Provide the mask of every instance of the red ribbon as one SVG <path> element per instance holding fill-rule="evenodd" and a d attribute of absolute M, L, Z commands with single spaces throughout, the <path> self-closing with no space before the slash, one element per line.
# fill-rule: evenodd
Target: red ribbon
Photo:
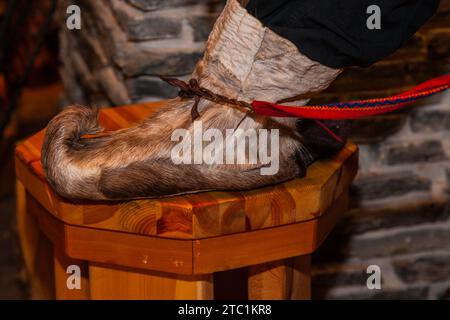
<path fill-rule="evenodd" d="M 335 120 L 354 119 L 387 113 L 399 110 L 419 99 L 427 97 L 446 90 L 450 88 L 450 75 L 445 75 L 427 81 L 407 91 L 400 94 L 385 98 L 364 100 L 335 104 L 308 106 L 286 106 L 263 101 L 253 101 L 251 104 L 254 112 L 260 114 L 273 117 L 292 117 L 327 120 Z M 391 103 L 399 100 L 408 101 L 399 103 Z"/>

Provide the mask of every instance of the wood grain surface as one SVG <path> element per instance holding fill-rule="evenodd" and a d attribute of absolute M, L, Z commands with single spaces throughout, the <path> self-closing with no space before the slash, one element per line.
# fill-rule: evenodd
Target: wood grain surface
<path fill-rule="evenodd" d="M 39 231 L 50 245 L 50 266 L 47 271 L 52 270 L 55 264 L 56 270 L 62 274 L 63 266 L 71 261 L 86 261 L 90 263 L 137 269 L 142 271 L 149 270 L 181 275 L 207 275 L 217 272 L 255 265 L 312 253 L 318 248 L 347 208 L 348 194 L 346 190 L 337 200 L 331 209 L 320 217 L 306 221 L 250 231 L 199 239 L 174 239 L 86 227 L 67 224 L 56 218 L 38 203 L 30 194 L 23 199 L 20 195 L 20 202 L 26 203 L 28 220 L 33 221 L 32 226 Z M 36 244 L 32 241 L 34 233 L 21 227 L 20 234 L 27 266 L 32 274 L 36 259 Z M 62 296 L 69 293 L 59 291 Z"/>

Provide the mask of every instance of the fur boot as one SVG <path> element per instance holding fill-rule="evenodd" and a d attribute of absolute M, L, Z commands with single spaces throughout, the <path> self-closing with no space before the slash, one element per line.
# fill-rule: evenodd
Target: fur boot
<path fill-rule="evenodd" d="M 244 190 L 280 182 L 304 175 L 308 164 L 316 157 L 305 146 L 305 141 L 296 119 L 267 118 L 256 115 L 244 109 L 201 99 L 198 104 L 198 118 L 193 122 L 191 111 L 195 98 L 178 98 L 169 101 L 154 114 L 136 126 L 96 138 L 84 139 L 80 136 L 98 132 L 97 111 L 89 107 L 73 106 L 64 110 L 49 123 L 42 151 L 42 161 L 48 181 L 59 194 L 72 199 L 121 200 L 148 197 L 157 197 L 210 190 Z M 285 103 L 305 104 L 304 96 L 322 91 L 334 80 L 341 70 L 329 68 L 301 54 L 295 45 L 266 28 L 235 0 L 229 0 L 210 34 L 202 60 L 198 63 L 191 77 L 197 80 L 200 86 L 229 98 L 247 102 L 262 100 L 273 102 L 290 101 Z M 237 139 L 246 139 L 245 135 L 248 129 L 259 133 L 258 129 L 279 130 L 278 171 L 273 174 L 261 174 L 261 169 L 268 165 L 259 159 L 255 162 L 229 164 L 217 163 L 193 162 L 189 164 L 176 164 L 173 160 L 173 150 L 179 142 L 172 139 L 173 132 L 177 129 L 183 129 L 192 135 L 200 121 L 203 130 L 216 129 L 225 136 L 226 129 L 239 131 Z M 270 136 L 260 138 L 270 146 Z"/>

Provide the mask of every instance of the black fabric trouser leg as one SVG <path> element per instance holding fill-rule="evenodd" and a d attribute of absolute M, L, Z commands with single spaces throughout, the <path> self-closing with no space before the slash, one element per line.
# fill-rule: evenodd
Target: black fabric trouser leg
<path fill-rule="evenodd" d="M 250 0 L 247 5 L 247 10 L 265 25 L 297 46 L 300 52 L 312 59 L 333 68 L 340 68 L 348 66 L 369 66 L 391 54 L 406 42 L 436 11 L 440 0 Z M 368 29 L 367 21 L 373 12 L 367 10 L 370 5 L 376 5 L 380 8 L 381 29 Z"/>

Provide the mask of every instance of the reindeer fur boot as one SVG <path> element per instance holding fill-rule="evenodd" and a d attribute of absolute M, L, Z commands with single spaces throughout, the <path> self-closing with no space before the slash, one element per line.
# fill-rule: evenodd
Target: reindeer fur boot
<path fill-rule="evenodd" d="M 311 163 L 321 150 L 308 147 L 308 137 L 317 138 L 317 133 L 307 123 L 291 118 L 268 118 L 256 115 L 244 107 L 194 96 L 182 96 L 169 101 L 154 114 L 135 127 L 120 130 L 108 135 L 86 139 L 80 136 L 98 132 L 97 111 L 92 108 L 80 106 L 69 107 L 52 119 L 48 126 L 42 151 L 42 161 L 48 181 L 57 193 L 70 199 L 117 200 L 158 197 L 211 190 L 244 190 L 277 183 L 305 175 L 307 165 Z M 308 103 L 303 97 L 324 90 L 341 71 L 320 64 L 301 54 L 295 45 L 265 27 L 235 0 L 229 0 L 210 34 L 203 59 L 199 61 L 192 75 L 200 87 L 230 99 L 242 102 L 261 100 L 272 102 L 288 101 L 297 104 Z M 228 130 L 233 131 L 237 144 L 248 140 L 253 133 L 259 134 L 255 160 L 254 144 L 242 155 L 232 155 L 228 158 L 235 161 L 211 161 L 224 159 L 230 155 Z M 262 157 L 258 157 L 263 146 L 268 147 L 270 156 L 278 162 L 276 170 L 270 170 L 270 164 Z M 194 145 L 198 129 L 211 133 L 208 141 L 202 140 L 199 145 Z M 215 143 L 216 149 L 208 156 L 202 156 L 208 152 L 212 137 L 225 140 Z M 191 137 L 192 146 L 185 143 L 181 146 L 180 137 Z"/>

